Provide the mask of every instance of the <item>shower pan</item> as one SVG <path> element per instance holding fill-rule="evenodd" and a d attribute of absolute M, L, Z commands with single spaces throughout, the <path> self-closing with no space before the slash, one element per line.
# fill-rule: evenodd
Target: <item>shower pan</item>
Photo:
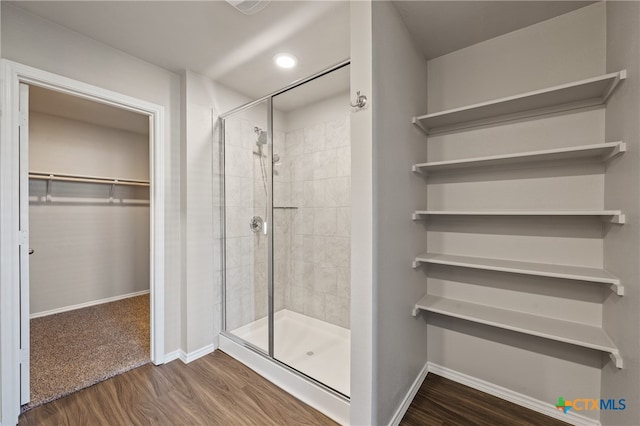
<path fill-rule="evenodd" d="M 349 62 L 345 61 L 322 72 L 286 87 L 275 93 L 221 115 L 219 126 L 221 142 L 223 207 L 222 211 L 223 295 L 221 349 L 241 360 L 285 389 L 339 421 L 347 421 L 350 383 L 350 216 Z"/>

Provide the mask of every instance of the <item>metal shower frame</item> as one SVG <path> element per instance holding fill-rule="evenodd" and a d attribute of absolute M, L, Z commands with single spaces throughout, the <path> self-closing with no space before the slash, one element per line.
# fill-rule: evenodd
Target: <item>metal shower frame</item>
<path fill-rule="evenodd" d="M 267 161 L 267 186 L 270 190 L 267 195 L 267 226 L 272 230 L 267 232 L 268 294 L 268 352 L 227 331 L 226 316 L 226 216 L 225 172 L 225 119 L 262 103 L 266 101 L 267 113 L 267 159 L 273 159 L 273 98 L 284 93 L 321 77 L 350 65 L 350 59 L 347 59 L 308 77 L 296 81 L 272 93 L 219 115 L 218 122 L 220 149 L 220 165 L 221 221 L 221 257 L 222 261 L 221 294 L 221 334 L 238 344 L 278 364 L 282 367 L 344 400 L 349 402 L 349 397 L 337 391 L 323 383 L 299 371 L 274 357 L 274 289 L 273 226 L 273 161 Z"/>

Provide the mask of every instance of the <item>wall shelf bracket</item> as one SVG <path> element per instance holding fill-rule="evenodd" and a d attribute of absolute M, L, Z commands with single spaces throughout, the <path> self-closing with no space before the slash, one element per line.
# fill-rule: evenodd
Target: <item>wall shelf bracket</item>
<path fill-rule="evenodd" d="M 610 284 L 610 288 L 615 294 L 619 296 L 623 296 L 625 295 L 624 286 L 622 285 L 618 282 L 619 283 L 614 283 Z"/>
<path fill-rule="evenodd" d="M 412 123 L 427 136 L 429 135 L 429 131 L 428 130 L 418 118 L 419 117 L 412 117 Z"/>
<path fill-rule="evenodd" d="M 622 357 L 618 351 L 613 351 L 608 353 L 609 356 L 613 363 L 615 364 L 616 368 L 621 369 L 623 368 L 623 361 Z"/>
<path fill-rule="evenodd" d="M 624 214 L 620 212 L 620 213 L 609 216 L 603 216 L 603 220 L 604 219 L 611 223 L 616 224 L 625 224 L 626 219 Z"/>
<path fill-rule="evenodd" d="M 412 172 L 425 176 L 426 176 L 426 173 L 417 165 L 412 165 Z"/>
<path fill-rule="evenodd" d="M 620 156 L 626 152 L 626 144 L 623 142 L 619 142 L 613 149 L 606 157 L 603 157 L 603 161 L 606 162 L 611 160 L 616 157 Z"/>
<path fill-rule="evenodd" d="M 413 317 L 417 317 L 421 309 L 416 304 L 412 309 L 412 315 Z"/>

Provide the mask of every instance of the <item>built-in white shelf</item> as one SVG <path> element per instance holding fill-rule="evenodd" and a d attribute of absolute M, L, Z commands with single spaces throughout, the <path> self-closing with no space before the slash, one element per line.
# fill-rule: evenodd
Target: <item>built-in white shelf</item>
<path fill-rule="evenodd" d="M 444 161 L 419 163 L 412 166 L 412 171 L 425 174 L 438 171 L 463 169 L 477 167 L 488 167 L 496 165 L 523 164 L 521 163 L 587 158 L 597 158 L 603 161 L 607 161 L 625 152 L 626 150 L 626 144 L 622 142 L 611 142 L 604 143 L 562 148 L 518 153 Z"/>
<path fill-rule="evenodd" d="M 556 210 L 552 211 L 530 210 L 501 210 L 489 211 L 460 211 L 416 210 L 412 216 L 412 220 L 420 220 L 430 216 L 591 216 L 600 217 L 604 220 L 618 224 L 625 224 L 625 216 L 620 210 Z"/>
<path fill-rule="evenodd" d="M 618 296 L 624 296 L 624 289 L 619 278 L 603 269 L 573 266 L 568 265 L 548 264 L 499 259 L 463 256 L 432 253 L 425 253 L 417 256 L 413 263 L 414 269 L 423 263 L 443 265 L 485 270 L 566 279 L 608 284 Z"/>
<path fill-rule="evenodd" d="M 462 107 L 419 116 L 413 118 L 413 123 L 420 128 L 427 134 L 432 134 L 462 129 L 505 121 L 532 117 L 580 108 L 604 104 L 621 80 L 626 79 L 626 69 L 621 71 L 552 87 Z"/>
<path fill-rule="evenodd" d="M 590 325 L 520 312 L 431 295 L 426 295 L 414 306 L 413 313 L 414 317 L 422 310 L 427 311 L 526 334 L 597 350 L 607 352 L 618 368 L 623 368 L 623 360 L 618 349 L 611 339 L 602 328 Z"/>

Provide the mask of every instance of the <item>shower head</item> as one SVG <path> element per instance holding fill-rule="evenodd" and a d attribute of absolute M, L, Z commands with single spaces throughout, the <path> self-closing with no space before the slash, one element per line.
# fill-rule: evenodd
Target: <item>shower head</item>
<path fill-rule="evenodd" d="M 267 136 L 266 132 L 262 131 L 258 136 L 258 138 L 256 142 L 256 144 L 261 145 L 263 145 L 267 143 Z"/>
<path fill-rule="evenodd" d="M 259 145 L 263 145 L 267 143 L 267 135 L 266 131 L 262 130 L 262 129 L 256 126 L 255 128 L 254 126 L 254 131 L 258 136 L 256 143 L 259 147 Z"/>

